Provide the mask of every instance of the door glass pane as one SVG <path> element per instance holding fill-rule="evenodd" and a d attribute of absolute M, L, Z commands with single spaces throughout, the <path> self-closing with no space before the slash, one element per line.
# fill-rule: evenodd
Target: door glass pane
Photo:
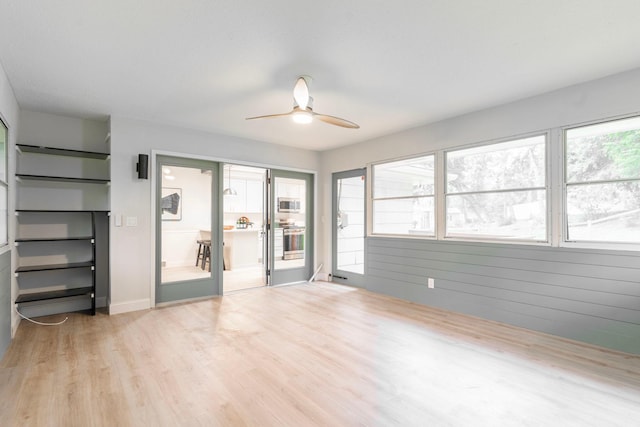
<path fill-rule="evenodd" d="M 161 278 L 162 283 L 192 280 L 211 277 L 211 209 L 212 171 L 206 169 L 166 165 L 162 165 L 161 218 Z"/>
<path fill-rule="evenodd" d="M 266 173 L 265 169 L 239 165 L 227 164 L 224 167 L 223 181 L 224 243 L 223 249 L 224 257 L 224 292 L 257 287 L 266 285 L 264 243 L 265 230 L 264 211 L 265 185 Z"/>
<path fill-rule="evenodd" d="M 337 210 L 336 214 L 337 236 L 337 270 L 346 271 L 364 275 L 364 252 L 365 218 L 364 188 L 365 184 L 364 175 L 337 180 Z"/>
<path fill-rule="evenodd" d="M 306 228 L 306 180 L 281 177 L 274 177 L 275 211 L 273 240 L 274 238 L 274 269 L 300 268 L 305 266 L 305 237 L 307 233 Z"/>

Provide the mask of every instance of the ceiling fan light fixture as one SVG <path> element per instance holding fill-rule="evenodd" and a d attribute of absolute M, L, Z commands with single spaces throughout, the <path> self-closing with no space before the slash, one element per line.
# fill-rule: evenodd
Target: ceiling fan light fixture
<path fill-rule="evenodd" d="M 311 113 L 307 111 L 303 110 L 299 110 L 301 111 L 297 111 L 292 114 L 292 118 L 295 123 L 302 124 L 308 124 L 312 122 L 313 121 L 313 117 Z"/>
<path fill-rule="evenodd" d="M 328 124 L 345 128 L 356 129 L 360 128 L 356 123 L 337 117 L 318 113 L 313 111 L 313 98 L 309 95 L 307 79 L 311 78 L 302 75 L 296 82 L 293 93 L 294 97 L 293 109 L 290 112 L 251 117 L 245 118 L 249 120 L 271 118 L 277 118 L 287 116 L 291 116 L 293 121 L 300 124 L 309 124 L 315 119 Z"/>

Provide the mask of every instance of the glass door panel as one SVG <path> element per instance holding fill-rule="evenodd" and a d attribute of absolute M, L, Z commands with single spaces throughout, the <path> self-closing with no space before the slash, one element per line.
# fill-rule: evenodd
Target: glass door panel
<path fill-rule="evenodd" d="M 266 285 L 265 252 L 265 217 L 266 169 L 233 164 L 225 164 L 223 178 L 223 208 L 224 268 L 223 279 L 224 293 Z"/>
<path fill-rule="evenodd" d="M 365 169 L 360 169 L 333 174 L 333 268 L 332 275 L 335 280 L 357 286 L 363 286 L 365 262 L 365 208 L 366 204 L 365 195 Z"/>
<path fill-rule="evenodd" d="M 218 263 L 219 243 L 216 218 L 214 206 L 217 206 L 217 184 L 218 167 L 216 163 L 161 156 L 157 157 L 157 190 L 156 205 L 157 217 L 156 302 L 165 302 L 218 294 Z"/>
<path fill-rule="evenodd" d="M 281 284 L 308 280 L 312 273 L 313 259 L 313 175 L 294 172 L 273 170 L 271 182 L 271 198 L 272 214 L 271 218 L 272 230 L 271 284 Z"/>

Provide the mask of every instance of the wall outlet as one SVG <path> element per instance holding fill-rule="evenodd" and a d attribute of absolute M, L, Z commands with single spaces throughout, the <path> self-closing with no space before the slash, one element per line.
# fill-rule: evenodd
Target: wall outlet
<path fill-rule="evenodd" d="M 435 282 L 434 278 L 428 278 L 428 283 L 427 281 L 428 287 L 428 288 L 432 288 L 431 289 L 435 288 Z"/>

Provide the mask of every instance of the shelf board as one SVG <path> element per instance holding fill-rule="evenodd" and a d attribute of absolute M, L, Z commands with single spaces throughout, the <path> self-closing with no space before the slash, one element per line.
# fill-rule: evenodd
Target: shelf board
<path fill-rule="evenodd" d="M 81 178 L 64 177 L 54 176 L 41 175 L 23 174 L 16 174 L 16 177 L 25 180 L 35 180 L 57 182 L 70 182 L 79 183 L 102 184 L 106 184 L 110 182 L 110 180 L 103 179 Z"/>
<path fill-rule="evenodd" d="M 15 271 L 17 273 L 43 271 L 60 270 L 80 268 L 86 268 L 91 267 L 95 264 L 91 261 L 86 262 L 57 264 L 25 266 L 18 267 Z"/>
<path fill-rule="evenodd" d="M 110 157 L 109 153 L 96 152 L 77 150 L 66 149 L 50 147 L 29 145 L 21 144 L 17 144 L 16 146 L 22 153 L 32 153 L 73 157 L 104 160 Z"/>
<path fill-rule="evenodd" d="M 83 236 L 79 237 L 69 237 L 47 238 L 16 238 L 15 241 L 16 243 L 35 242 L 53 242 L 76 241 L 88 241 L 93 240 L 93 236 Z"/>
<path fill-rule="evenodd" d="M 89 295 L 93 293 L 93 287 L 90 286 L 84 287 L 60 290 L 18 294 L 15 303 L 22 303 L 40 301 L 63 298 L 86 295 Z"/>

